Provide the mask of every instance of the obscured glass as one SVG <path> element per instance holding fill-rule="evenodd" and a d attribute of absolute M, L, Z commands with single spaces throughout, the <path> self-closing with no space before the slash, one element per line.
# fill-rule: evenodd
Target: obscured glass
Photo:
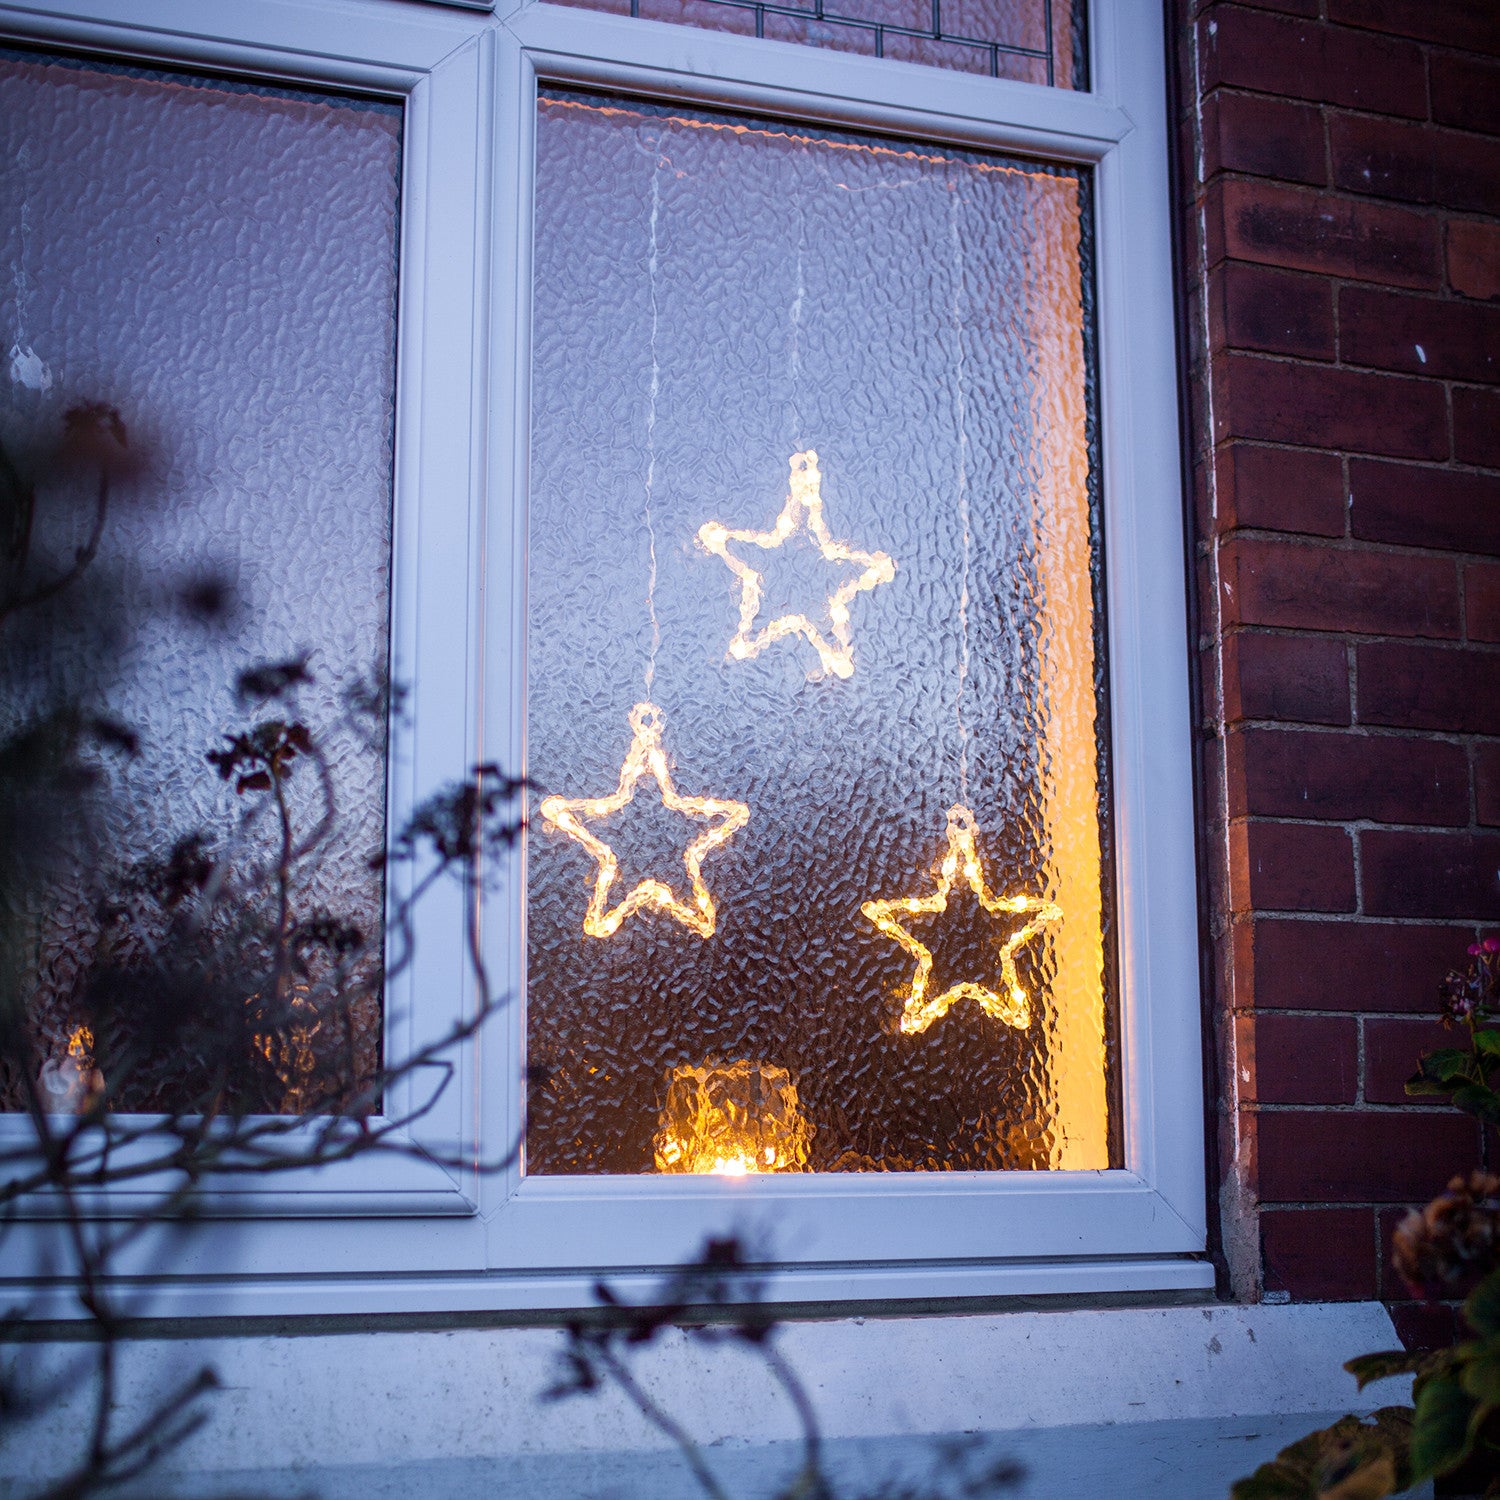
<path fill-rule="evenodd" d="M 565 4 L 700 28 L 1071 89 L 1088 89 L 1084 0 L 562 0 Z"/>
<path fill-rule="evenodd" d="M 0 55 L 0 248 L 6 268 L 0 438 L 40 481 L 32 570 L 66 563 L 89 529 L 96 471 L 88 451 L 56 464 L 48 455 L 66 431 L 114 443 L 103 407 L 117 411 L 126 439 L 96 557 L 63 593 L 0 624 L 5 735 L 64 702 L 107 717 L 138 737 L 137 753 L 85 744 L 101 781 L 89 798 L 87 834 L 49 874 L 40 913 L 7 913 L 7 937 L 26 948 L 20 980 L 41 1056 L 62 1057 L 98 965 L 150 965 L 169 943 L 169 917 L 141 918 L 135 898 L 183 836 L 199 830 L 238 880 L 277 859 L 276 811 L 221 777 L 206 756 L 235 734 L 276 718 L 308 727 L 326 774 L 305 753 L 287 785 L 294 831 L 290 922 L 333 917 L 360 930 L 366 965 L 378 965 L 383 881 L 370 860 L 384 848 L 385 740 L 381 698 L 387 673 L 397 244 L 402 111 L 392 104 L 5 52 Z M 338 1053 L 346 1076 L 367 1074 L 380 1058 L 378 985 L 338 1018 L 322 1013 L 317 963 L 299 980 L 299 1040 L 253 1038 L 268 1063 L 256 1107 L 297 1110 L 307 1101 L 297 1073 Z M 167 1107 L 201 1083 L 186 1055 L 133 1084 L 122 1105 Z M 236 688 L 247 668 L 303 660 L 311 680 L 278 698 Z M 264 917 L 264 895 L 244 886 L 237 921 Z M 63 418 L 81 403 L 99 403 L 93 416 Z M 247 971 L 255 967 L 256 938 L 244 939 Z"/>
<path fill-rule="evenodd" d="M 1112 896 L 1098 513 L 1092 460 L 1089 181 L 1083 170 L 592 96 L 547 93 L 538 108 L 529 570 L 528 743 L 536 799 L 528 848 L 528 1170 L 534 1173 L 1082 1169 L 1116 1163 Z M 901 909 L 940 890 L 952 849 L 944 910 Z M 657 750 L 671 759 L 665 796 Z"/>

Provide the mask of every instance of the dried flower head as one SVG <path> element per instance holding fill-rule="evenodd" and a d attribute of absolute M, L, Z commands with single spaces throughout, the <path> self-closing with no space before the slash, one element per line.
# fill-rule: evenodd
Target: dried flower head
<path fill-rule="evenodd" d="M 1440 984 L 1440 1015 L 1444 1024 L 1471 1024 L 1475 1017 L 1484 1013 L 1500 1014 L 1500 938 L 1489 937 L 1468 946 L 1469 963 L 1464 969 L 1451 971 Z"/>
<path fill-rule="evenodd" d="M 63 420 L 63 434 L 58 457 L 65 471 L 80 467 L 113 478 L 127 478 L 139 472 L 142 456 L 131 444 L 125 424 L 118 410 L 104 403 L 83 403 L 68 409 Z"/>
<path fill-rule="evenodd" d="M 1500 1178 L 1477 1169 L 1467 1177 L 1455 1176 L 1444 1191 L 1423 1209 L 1408 1214 L 1393 1235 L 1393 1264 L 1403 1279 L 1417 1294 L 1432 1295 L 1495 1269 L 1500 1262 Z"/>
<path fill-rule="evenodd" d="M 1467 1022 L 1477 1008 L 1478 1002 L 1477 990 L 1471 979 L 1471 972 L 1455 971 L 1450 972 L 1440 985 L 1440 1016 L 1444 1025 L 1453 1025 Z"/>

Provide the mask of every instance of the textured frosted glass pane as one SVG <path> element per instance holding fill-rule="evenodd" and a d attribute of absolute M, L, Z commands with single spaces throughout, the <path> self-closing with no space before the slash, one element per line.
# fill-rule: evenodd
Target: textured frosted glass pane
<path fill-rule="evenodd" d="M 243 809 L 204 755 L 258 716 L 235 698 L 235 676 L 253 663 L 309 654 L 313 683 L 301 692 L 295 711 L 324 742 L 338 809 L 338 834 L 321 860 L 298 866 L 298 912 L 324 908 L 379 932 L 382 884 L 367 861 L 384 843 L 384 745 L 349 724 L 344 694 L 357 677 L 383 681 L 386 674 L 400 111 L 396 106 L 0 54 L 0 247 L 8 281 L 0 306 L 8 358 L 0 398 L 7 444 L 51 440 L 71 404 L 94 400 L 118 407 L 144 469 L 116 488 L 98 557 L 84 582 L 27 641 L 49 655 L 29 664 L 31 701 L 6 704 L 8 714 L 33 709 L 50 694 L 78 693 L 139 732 L 142 752 L 134 762 L 105 761 L 111 783 L 105 848 L 159 860 L 180 833 L 230 822 Z M 61 882 L 42 948 L 42 981 L 34 1007 L 44 1050 L 65 1039 L 69 998 L 95 941 L 96 870 Z M 228 580 L 236 603 L 217 629 L 193 621 L 173 602 L 195 576 Z M 106 676 L 100 678 L 93 621 L 72 626 L 78 599 L 119 601 Z M 380 1018 L 370 1009 L 355 1018 L 366 1065 L 377 1055 Z M 304 831 L 318 803 L 309 771 L 294 786 Z M 66 546 L 66 515 L 52 544 Z"/>
<path fill-rule="evenodd" d="M 816 1171 L 1106 1167 L 1111 1161 L 1109 850 L 1096 530 L 1090 475 L 1086 182 L 1076 171 L 559 94 L 539 106 L 528 672 L 530 774 L 558 803 L 534 807 L 529 849 L 529 1171 L 638 1173 L 696 1158 L 732 1171 L 780 1158 Z M 905 914 L 911 947 L 877 927 L 865 903 L 933 895 L 954 806 L 971 811 L 983 882 L 955 873 L 945 911 Z M 923 949 L 932 955 L 925 1002 L 954 993 L 947 1013 L 903 1031 Z M 615 797 L 639 702 L 658 711 L 637 716 L 635 798 Z M 611 850 L 619 873 L 593 914 L 594 936 L 584 924 Z M 667 1125 L 695 1119 L 704 1142 L 673 1146 Z M 653 734 L 671 761 L 668 795 L 651 769 Z M 687 859 L 694 846 L 710 911 L 695 896 Z M 775 525 L 790 493 L 796 526 L 777 544 Z M 740 1161 L 727 1136 L 742 1125 L 753 1143 Z M 765 628 L 803 614 L 807 630 Z M 677 906 L 647 901 L 652 880 Z"/>
<path fill-rule="evenodd" d="M 1071 89 L 1087 89 L 1082 0 L 964 0 L 826 0 L 819 6 L 811 0 L 614 0 L 562 0 L 567 4 L 705 29 L 796 43 Z"/>

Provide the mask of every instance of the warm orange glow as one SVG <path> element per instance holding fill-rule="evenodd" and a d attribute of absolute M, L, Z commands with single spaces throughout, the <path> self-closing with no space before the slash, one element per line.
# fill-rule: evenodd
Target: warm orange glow
<path fill-rule="evenodd" d="M 701 545 L 724 561 L 740 581 L 739 624 L 726 653 L 732 660 L 755 657 L 769 644 L 792 635 L 802 635 L 816 650 L 824 670 L 845 679 L 854 673 L 849 606 L 854 597 L 894 578 L 896 565 L 886 553 L 861 551 L 848 544 L 834 541 L 823 517 L 817 452 L 809 450 L 791 456 L 789 491 L 783 508 L 769 531 L 733 530 L 716 521 L 705 522 L 696 534 Z M 853 563 L 863 570 L 830 594 L 825 606 L 831 641 L 805 613 L 779 616 L 752 634 L 762 603 L 763 576 L 729 550 L 729 542 L 737 542 L 767 550 L 775 550 L 804 527 L 825 560 L 834 564 Z"/>
<path fill-rule="evenodd" d="M 1030 999 L 1018 981 L 1014 953 L 1047 924 L 1061 920 L 1062 910 L 1048 901 L 1027 895 L 994 896 L 987 886 L 976 844 L 976 823 L 970 809 L 956 805 L 948 811 L 947 849 L 935 871 L 936 888 L 929 896 L 866 901 L 861 908 L 863 914 L 918 961 L 899 1027 L 905 1033 L 922 1033 L 959 999 L 973 999 L 991 1017 L 1023 1030 L 1031 1024 Z M 926 995 L 933 964 L 931 951 L 899 923 L 898 916 L 943 913 L 947 908 L 949 890 L 960 875 L 987 913 L 1025 916 L 1029 919 L 1000 946 L 1001 986 L 999 991 L 976 981 L 962 981 L 930 999 Z"/>
<path fill-rule="evenodd" d="M 1106 942 L 1101 876 L 1107 857 L 1101 843 L 1096 746 L 1099 738 L 1091 532 L 1088 495 L 1089 451 L 1080 204 L 1075 192 L 1047 190 L 1025 217 L 1032 264 L 1066 270 L 1027 280 L 1024 306 L 1014 309 L 1039 370 L 1053 373 L 1030 383 L 1030 428 L 1036 441 L 1032 533 L 1039 609 L 1033 711 L 1038 734 L 1038 791 L 1046 858 L 1038 876 L 1042 890 L 1066 910 L 1068 919 L 1051 942 L 1046 1082 L 1054 1145 L 1050 1165 L 1060 1170 L 1089 1170 L 1109 1167 L 1109 1063 L 1106 1042 Z"/>
<path fill-rule="evenodd" d="M 787 129 L 772 130 L 729 121 L 668 114 L 659 117 L 668 125 L 741 137 L 758 137 L 779 145 L 812 146 L 825 152 L 844 152 L 928 165 L 961 166 L 968 172 L 1037 179 L 1049 183 L 1057 182 L 1056 176 L 1005 162 L 954 158 L 935 152 L 869 142 L 832 140 L 825 137 L 799 134 Z M 644 122 L 658 118 L 621 105 L 604 106 L 580 100 L 543 97 L 539 102 L 544 109 L 568 109 L 609 117 L 623 117 Z"/>
<path fill-rule="evenodd" d="M 787 1069 L 740 1060 L 733 1063 L 678 1067 L 672 1071 L 655 1141 L 655 1166 L 661 1173 L 739 1176 L 771 1172 L 805 1170 L 813 1128 L 800 1114 L 796 1087 Z"/>
<path fill-rule="evenodd" d="M 317 1060 L 312 1041 L 321 1030 L 322 1023 L 312 1001 L 309 985 L 299 982 L 288 987 L 284 996 L 285 1014 L 276 1031 L 252 1034 L 252 1042 L 273 1069 L 286 1092 L 278 1107 L 281 1113 L 299 1113 L 304 1107 L 304 1092 L 317 1067 Z M 246 1005 L 253 1013 L 262 1010 L 265 1001 L 258 991 L 246 997 Z"/>
<path fill-rule="evenodd" d="M 646 907 L 664 911 L 704 939 L 713 935 L 716 925 L 716 906 L 700 874 L 703 859 L 749 821 L 749 806 L 733 800 L 679 795 L 673 783 L 670 762 L 662 743 L 664 713 L 649 701 L 636 704 L 628 716 L 634 737 L 622 766 L 616 791 L 605 797 L 570 799 L 551 794 L 539 804 L 542 819 L 590 851 L 598 866 L 583 927 L 586 934 L 600 938 L 612 936 L 629 916 Z M 654 878 L 642 880 L 625 898 L 612 907 L 607 903 L 618 872 L 618 859 L 611 847 L 584 827 L 584 820 L 599 820 L 617 812 L 633 800 L 638 782 L 647 775 L 656 782 L 664 807 L 692 819 L 715 820 L 692 840 L 684 854 L 684 865 L 691 884 L 692 904 L 681 901 L 667 884 Z"/>
<path fill-rule="evenodd" d="M 80 1113 L 87 1107 L 91 1099 L 104 1088 L 104 1080 L 94 1060 L 94 1038 L 89 1026 L 81 1025 L 70 1034 L 65 1055 L 45 1062 L 41 1068 L 38 1081 L 43 1109 L 50 1113 Z"/>

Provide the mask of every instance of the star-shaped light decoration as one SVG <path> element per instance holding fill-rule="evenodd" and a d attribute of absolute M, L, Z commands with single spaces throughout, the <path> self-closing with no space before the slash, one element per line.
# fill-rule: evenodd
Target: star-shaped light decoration
<path fill-rule="evenodd" d="M 960 999 L 973 999 L 991 1017 L 1022 1030 L 1030 1025 L 1030 1001 L 1017 976 L 1015 952 L 1046 925 L 1062 919 L 1061 908 L 1041 898 L 1026 895 L 994 896 L 987 886 L 976 844 L 976 823 L 972 811 L 958 804 L 947 813 L 947 849 L 936 871 L 936 887 L 929 896 L 867 901 L 860 907 L 865 916 L 916 959 L 917 967 L 900 1021 L 902 1033 L 922 1033 Z M 1024 915 L 1028 920 L 1000 945 L 1001 989 L 997 990 L 974 980 L 957 983 L 930 999 L 927 994 L 933 963 L 932 952 L 900 923 L 900 916 L 944 913 L 955 877 L 967 884 L 985 911 L 993 915 Z"/>
<path fill-rule="evenodd" d="M 789 491 L 783 508 L 769 531 L 733 530 L 716 521 L 705 522 L 696 533 L 701 546 L 723 560 L 740 581 L 739 624 L 726 652 L 729 659 L 751 659 L 774 641 L 800 634 L 815 648 L 824 670 L 845 679 L 854 673 L 849 606 L 856 595 L 893 580 L 897 566 L 886 553 L 862 551 L 833 539 L 823 515 L 817 452 L 809 450 L 791 455 Z M 833 564 L 853 564 L 862 570 L 842 584 L 825 601 L 829 627 L 827 636 L 807 614 L 784 614 L 754 630 L 762 602 L 763 576 L 728 548 L 731 541 L 767 550 L 777 549 L 804 527 L 825 560 Z"/>
<path fill-rule="evenodd" d="M 538 808 L 544 821 L 582 845 L 597 860 L 597 871 L 583 927 L 587 935 L 603 938 L 612 936 L 629 916 L 646 907 L 662 910 L 705 939 L 714 935 L 717 909 L 700 873 L 703 859 L 748 822 L 748 805 L 732 800 L 680 795 L 673 784 L 670 761 L 661 742 L 666 718 L 661 709 L 649 702 L 636 703 L 628 716 L 634 737 L 621 768 L 617 788 L 609 796 L 571 799 L 549 794 Z M 647 775 L 656 782 L 664 807 L 690 818 L 711 822 L 686 846 L 683 863 L 691 883 L 691 904 L 679 900 L 669 885 L 653 878 L 643 879 L 620 901 L 611 907 L 608 900 L 620 867 L 615 851 L 583 825 L 612 815 L 633 800 L 638 782 Z"/>

